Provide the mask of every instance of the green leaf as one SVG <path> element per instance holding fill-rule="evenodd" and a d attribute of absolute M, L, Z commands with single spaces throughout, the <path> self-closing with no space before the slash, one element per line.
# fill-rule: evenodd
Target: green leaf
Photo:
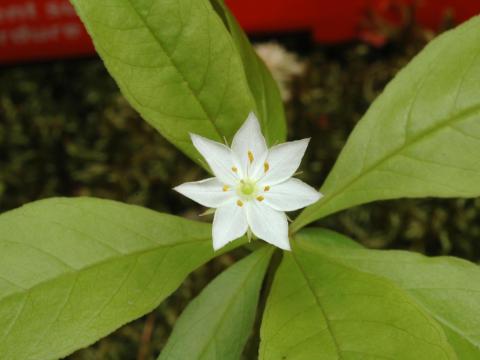
<path fill-rule="evenodd" d="M 291 335 L 291 343 L 279 350 L 286 354 L 300 347 L 311 349 L 298 359 L 315 355 L 319 349 L 332 341 L 338 345 L 332 349 L 332 359 L 337 355 L 357 359 L 360 355 L 348 351 L 368 353 L 375 357 L 397 358 L 398 354 L 402 354 L 402 359 L 441 358 L 476 359 L 480 357 L 480 269 L 475 265 L 466 261 L 449 257 L 430 258 L 422 255 L 404 251 L 393 251 L 367 250 L 345 237 L 323 229 L 307 229 L 296 236 L 292 260 L 285 260 L 275 282 L 279 288 L 270 294 L 262 328 L 262 351 L 266 351 L 265 358 L 275 358 L 270 350 Z M 377 327 L 383 327 L 383 334 L 390 334 L 389 342 L 376 336 Z M 288 297 L 290 293 L 299 293 L 300 277 L 303 282 L 301 299 Z M 301 304 L 285 315 L 281 315 L 290 303 Z M 309 332 L 313 343 L 297 345 Z M 310 320 L 319 307 L 321 322 L 316 323 Z M 288 330 L 281 328 L 281 322 L 289 319 L 291 325 Z M 318 294 L 312 311 L 312 304 L 311 294 Z M 334 244 L 339 239 L 344 239 L 337 248 Z M 309 330 L 295 331 L 291 330 L 295 322 L 295 328 Z M 296 269 L 297 275 L 287 275 Z M 350 327 L 342 327 L 347 320 Z M 446 352 L 436 354 L 441 348 Z M 457 352 L 455 357 L 450 348 Z"/>
<path fill-rule="evenodd" d="M 464 260 L 452 257 L 437 257 L 431 258 L 411 252 L 390 250 L 386 251 L 359 249 L 359 245 L 351 240 L 349 245 L 358 249 L 347 250 L 339 248 L 326 251 L 325 244 L 332 244 L 336 239 L 332 238 L 332 233 L 321 229 L 304 229 L 297 238 L 298 245 L 306 251 L 325 254 L 348 266 L 353 267 L 359 271 L 380 276 L 392 282 L 410 295 L 442 327 L 447 336 L 450 343 L 460 359 L 476 359 L 480 358 L 480 290 L 480 268 L 476 265 Z"/>
<path fill-rule="evenodd" d="M 480 195 L 480 17 L 476 17 L 457 28 L 442 35 L 433 41 L 404 69 L 395 77 L 374 103 L 354 130 L 321 190 L 325 197 L 305 210 L 293 224 L 294 231 L 315 220 L 343 209 L 376 200 L 404 197 L 475 197 Z"/>
<path fill-rule="evenodd" d="M 251 45 L 247 37 L 232 14 L 222 0 L 211 0 L 212 5 L 222 19 L 229 30 L 233 40 L 241 57 L 245 70 L 248 83 L 255 100 L 258 114 L 262 123 L 262 127 L 266 138 L 270 145 L 272 145 L 277 142 L 284 142 L 286 138 L 286 124 L 284 108 L 279 89 L 269 70 L 264 63 L 259 57 Z"/>
<path fill-rule="evenodd" d="M 0 215 L 0 358 L 9 360 L 46 359 L 59 358 L 94 342 L 124 324 L 143 315 L 158 306 L 161 301 L 176 289 L 190 272 L 213 257 L 210 226 L 138 207 L 105 200 L 86 198 L 71 199 L 53 199 L 36 202 Z"/>
<path fill-rule="evenodd" d="M 308 234 L 299 233 L 292 243 L 293 251 L 285 254 L 277 273 L 266 306 L 261 331 L 260 359 L 267 359 L 428 359 L 464 359 L 478 359 L 478 330 L 480 323 L 479 298 L 480 271 L 476 266 L 460 260 L 440 258 L 432 259 L 402 251 L 377 251 L 363 249 L 352 242 L 350 247 L 344 236 L 340 246 L 335 247 L 331 231 L 309 230 Z M 476 338 L 475 344 L 464 345 L 467 338 Z"/>
<path fill-rule="evenodd" d="M 190 303 L 177 322 L 168 342 L 158 360 L 177 359 L 217 359 L 221 360 L 240 359 L 242 351 L 250 335 L 255 317 L 260 290 L 273 248 L 269 247 L 263 247 L 235 264 L 222 273 L 207 286 L 198 297 Z"/>
<path fill-rule="evenodd" d="M 346 236 L 336 232 L 327 229 L 321 228 L 310 227 L 308 228 L 302 229 L 301 233 L 296 235 L 297 240 L 299 239 L 310 242 L 314 243 L 320 241 L 322 246 L 331 246 L 337 248 L 341 248 L 345 247 L 350 248 L 362 248 L 362 245 L 354 241 Z M 304 244 L 304 242 L 301 243 Z"/>
<path fill-rule="evenodd" d="M 109 71 L 132 106 L 153 126 L 175 145 L 197 162 L 199 156 L 190 141 L 189 133 L 195 133 L 223 143 L 224 137 L 231 139 L 234 133 L 245 120 L 249 112 L 258 110 L 248 83 L 240 55 L 228 31 L 208 0 L 71 0 L 94 41 L 95 46 Z M 278 125 L 278 121 L 269 124 L 261 112 L 262 123 L 267 134 Z M 272 130 L 268 141 L 274 141 L 277 134 Z"/>

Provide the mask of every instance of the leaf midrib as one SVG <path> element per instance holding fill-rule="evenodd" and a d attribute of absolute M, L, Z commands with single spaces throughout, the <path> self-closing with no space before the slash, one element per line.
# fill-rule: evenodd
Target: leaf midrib
<path fill-rule="evenodd" d="M 292 251 L 291 255 L 298 268 L 302 274 L 306 281 L 308 287 L 310 291 L 314 297 L 317 304 L 325 320 L 327 327 L 329 333 L 336 350 L 338 357 L 338 359 L 342 359 L 342 352 L 339 344 L 334 333 L 330 320 L 314 288 L 309 279 L 305 270 L 296 257 L 294 251 Z"/>
<path fill-rule="evenodd" d="M 324 254 L 320 252 L 316 251 L 317 254 L 342 267 L 354 272 L 358 272 L 369 276 L 373 276 L 379 280 L 396 289 L 403 293 L 411 302 L 418 310 L 424 310 L 424 306 L 420 303 L 411 295 L 405 290 L 394 282 L 388 280 L 388 278 L 357 269 L 345 264 L 337 259 Z M 448 340 L 447 336 L 441 328 L 441 326 L 435 327 L 435 325 L 431 323 L 430 325 L 436 330 L 442 333 L 444 337 L 444 341 L 450 348 L 453 353 L 456 353 Z M 328 329 L 331 337 L 337 346 L 339 357 L 340 360 L 342 357 L 341 355 L 342 351 L 336 340 L 334 333 L 329 325 Z M 423 340 L 424 342 L 441 350 L 445 354 L 447 359 L 449 358 L 448 353 L 443 347 L 438 344 Z M 305 273 L 302 271 L 310 289 L 315 298 L 319 300 Z M 416 338 L 420 340 L 419 337 L 409 333 L 410 336 Z M 317 302 L 322 310 L 323 313 L 324 311 L 319 301 Z M 430 319 L 424 315 L 425 319 L 428 320 L 434 321 L 434 319 Z M 324 316 L 328 325 L 328 317 Z M 299 268 L 302 269 L 300 265 L 299 264 Z"/>
<path fill-rule="evenodd" d="M 222 133 L 215 122 L 203 103 L 198 97 L 198 95 L 189 82 L 183 73 L 180 69 L 178 65 L 173 59 L 170 53 L 166 51 L 166 49 L 163 44 L 161 40 L 153 30 L 147 21 L 147 20 L 137 9 L 132 2 L 132 0 L 126 0 L 137 16 L 141 21 L 149 33 L 156 42 L 171 64 L 177 71 L 180 76 L 186 85 L 189 91 L 193 97 L 200 106 L 209 121 L 212 125 L 219 138 L 217 139 L 222 139 Z"/>
<path fill-rule="evenodd" d="M 475 105 L 460 112 L 456 115 L 448 119 L 441 122 L 436 126 L 434 126 L 420 133 L 409 142 L 406 142 L 396 149 L 390 152 L 378 160 L 354 177 L 344 185 L 339 188 L 328 196 L 325 196 L 325 201 L 318 202 L 318 206 L 313 205 L 302 212 L 292 225 L 292 232 L 296 232 L 311 221 L 318 220 L 339 210 L 328 211 L 319 218 L 314 216 L 308 215 L 307 211 L 319 210 L 323 208 L 340 194 L 342 193 L 360 179 L 376 169 L 392 158 L 398 155 L 405 150 L 419 142 L 430 135 L 458 121 L 462 121 L 466 117 L 472 115 L 480 109 L 480 105 Z M 302 219 L 302 214 L 306 214 L 304 219 Z M 299 219 L 303 221 L 298 221 Z"/>
<path fill-rule="evenodd" d="M 45 279 L 27 288 L 17 286 L 17 290 L 0 299 L 0 305 L 6 300 L 12 297 L 17 296 L 20 294 L 28 294 L 38 287 L 48 283 L 57 281 L 67 276 L 77 274 L 112 262 L 131 257 L 138 257 L 147 253 L 156 251 L 162 248 L 170 249 L 178 246 L 191 244 L 194 243 L 206 242 L 210 240 L 210 237 L 205 239 L 198 239 L 185 242 L 170 244 L 158 244 L 154 246 L 124 254 L 117 254 L 86 266 L 78 269 L 70 270 L 64 272 L 56 276 Z"/>
<path fill-rule="evenodd" d="M 418 300 L 417 297 L 412 294 L 410 290 L 415 290 L 413 289 L 408 289 L 404 288 L 399 285 L 393 280 L 380 274 L 375 273 L 353 267 L 350 265 L 335 257 L 330 256 L 319 250 L 318 248 L 305 244 L 305 241 L 300 241 L 303 243 L 301 247 L 307 246 L 310 251 L 328 259 L 333 262 L 350 270 L 362 273 L 367 275 L 374 276 L 393 286 L 399 290 L 408 294 L 411 301 L 413 302 L 420 308 L 430 315 L 439 322 L 440 322 L 464 339 L 468 341 L 473 347 L 480 349 L 480 347 L 476 344 L 473 341 L 468 335 L 463 334 L 457 329 L 450 324 L 447 320 L 428 309 L 421 300 Z M 446 339 L 449 344 L 447 335 L 445 334 Z M 453 352 L 455 350 L 452 348 Z"/>
<path fill-rule="evenodd" d="M 263 257 L 268 256 L 270 256 L 273 248 L 272 248 L 256 261 L 256 262 L 248 272 L 246 276 L 236 291 L 237 294 L 238 290 L 239 289 L 243 289 L 248 280 L 250 279 L 252 274 L 257 267 L 259 263 L 263 260 Z M 224 311 L 220 318 L 216 327 L 216 331 L 213 333 L 217 334 L 218 332 L 219 327 L 223 324 L 226 319 L 226 315 L 228 314 L 228 311 Z M 201 358 L 205 352 L 209 345 L 213 340 L 213 336 L 212 336 L 205 345 L 200 354 L 199 353 L 199 358 Z M 228 302 L 227 307 L 224 309 L 229 309 L 236 299 L 236 297 L 232 297 Z"/>

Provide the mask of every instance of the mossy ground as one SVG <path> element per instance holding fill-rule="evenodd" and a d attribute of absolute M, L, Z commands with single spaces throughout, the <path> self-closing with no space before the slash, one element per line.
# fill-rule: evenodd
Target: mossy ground
<path fill-rule="evenodd" d="M 0 67 L 0 212 L 5 211 L 34 200 L 55 196 L 92 196 L 113 199 L 195 219 L 202 209 L 171 190 L 173 186 L 188 180 L 202 179 L 205 175 L 201 169 L 180 153 L 137 115 L 121 95 L 98 58 Z M 406 29 L 380 50 L 358 42 L 334 47 L 316 46 L 303 47 L 302 55 L 309 64 L 306 74 L 294 82 L 293 98 L 287 106 L 290 138 L 312 137 L 312 142 L 303 166 L 301 177 L 314 186 L 320 186 L 328 173 L 353 127 L 385 85 L 425 44 L 425 34 L 417 29 Z M 322 220 L 319 224 L 346 234 L 370 248 L 400 248 L 436 255 L 454 255 L 476 261 L 480 258 L 480 200 L 411 199 L 375 203 L 348 210 Z M 187 304 L 212 278 L 243 253 L 238 251 L 220 257 L 193 273 L 178 290 L 152 313 L 122 328 L 93 346 L 68 357 L 75 360 L 98 359 L 154 359 L 166 341 L 176 319 Z"/>

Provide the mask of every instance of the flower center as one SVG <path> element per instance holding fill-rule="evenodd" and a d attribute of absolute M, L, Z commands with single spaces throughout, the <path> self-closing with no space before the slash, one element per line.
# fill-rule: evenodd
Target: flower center
<path fill-rule="evenodd" d="M 250 199 L 254 198 L 257 192 L 257 186 L 255 182 L 249 179 L 243 179 L 245 180 L 241 180 L 237 188 L 237 194 L 242 198 L 246 200 L 250 200 Z"/>
<path fill-rule="evenodd" d="M 255 185 L 251 183 L 245 183 L 241 185 L 241 191 L 243 194 L 248 196 L 249 195 L 253 194 L 253 193 L 255 190 Z"/>

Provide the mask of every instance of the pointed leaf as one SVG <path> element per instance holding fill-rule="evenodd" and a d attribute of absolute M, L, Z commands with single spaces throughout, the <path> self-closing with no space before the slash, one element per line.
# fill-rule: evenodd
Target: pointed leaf
<path fill-rule="evenodd" d="M 71 199 L 53 199 L 36 202 L 0 215 L 0 354 L 2 359 L 17 360 L 33 359 L 37 360 L 59 358 L 94 342 L 124 324 L 141 316 L 155 308 L 162 300 L 176 289 L 190 272 L 213 257 L 210 226 L 138 207 L 105 200 L 86 198 Z"/>
<path fill-rule="evenodd" d="M 404 69 L 395 77 L 378 98 L 354 130 L 321 190 L 325 197 L 305 210 L 293 224 L 294 231 L 315 220 L 349 207 L 377 200 L 405 197 L 475 197 L 480 195 L 480 17 L 476 17 L 457 28 L 442 35 L 433 41 Z"/>
<path fill-rule="evenodd" d="M 272 253 L 273 247 L 264 247 L 238 262 L 222 273 L 208 285 L 196 299 L 191 302 L 178 320 L 166 346 L 158 360 L 179 359 L 217 359 L 221 360 L 240 359 L 243 348 L 251 332 L 256 312 L 259 294 L 267 266 Z"/>
<path fill-rule="evenodd" d="M 91 36 L 97 50 L 109 71 L 132 106 L 153 126 L 175 145 L 196 161 L 199 156 L 192 146 L 188 133 L 195 133 L 223 143 L 224 136 L 230 139 L 246 118 L 249 112 L 255 110 L 255 103 L 248 85 L 241 59 L 229 33 L 208 0 L 71 0 Z"/>
<path fill-rule="evenodd" d="M 320 233 L 315 240 L 311 233 L 303 239 L 301 232 L 292 242 L 293 251 L 285 254 L 277 273 L 268 299 L 261 329 L 260 359 L 267 359 L 384 359 L 435 359 L 457 359 L 456 355 L 442 327 L 433 314 L 406 289 L 380 272 L 363 270 L 369 263 L 369 259 L 361 261 L 363 255 L 370 252 L 354 245 L 350 246 L 343 236 L 340 247 L 335 246 L 330 232 Z M 356 263 L 361 263 L 365 267 L 358 267 Z M 326 244 L 320 242 L 325 236 Z"/>
<path fill-rule="evenodd" d="M 341 235 L 327 230 L 314 228 L 302 230 L 296 237 L 294 245 L 302 253 L 309 253 L 317 257 L 319 263 L 333 262 L 354 272 L 382 279 L 398 289 L 409 299 L 426 313 L 428 319 L 434 320 L 435 324 L 441 327 L 450 345 L 454 350 L 459 359 L 476 359 L 480 357 L 480 334 L 478 330 L 480 326 L 480 268 L 476 265 L 460 259 L 449 257 L 442 257 L 430 258 L 422 255 L 404 251 L 390 251 L 368 250 L 363 248 L 358 244 Z M 392 312 L 397 311 L 392 308 L 385 312 L 384 317 L 389 318 Z M 370 334 L 366 327 L 360 331 L 360 338 L 364 334 Z M 342 287 L 332 291 L 332 293 L 345 291 Z M 335 281 L 332 273 L 331 282 Z M 347 307 L 351 312 L 351 307 Z"/>
<path fill-rule="evenodd" d="M 446 334 L 451 345 L 457 353 L 459 359 L 475 359 L 480 358 L 480 292 L 480 267 L 467 261 L 452 257 L 428 257 L 415 253 L 403 251 L 385 251 L 361 249 L 357 243 L 350 240 L 350 246 L 357 249 L 348 250 L 333 246 L 326 250 L 327 245 L 336 243 L 338 234 L 320 229 L 304 229 L 297 238 L 299 246 L 306 251 L 320 253 L 333 257 L 338 261 L 360 271 L 380 276 L 394 283 L 410 295 L 443 329 Z"/>

